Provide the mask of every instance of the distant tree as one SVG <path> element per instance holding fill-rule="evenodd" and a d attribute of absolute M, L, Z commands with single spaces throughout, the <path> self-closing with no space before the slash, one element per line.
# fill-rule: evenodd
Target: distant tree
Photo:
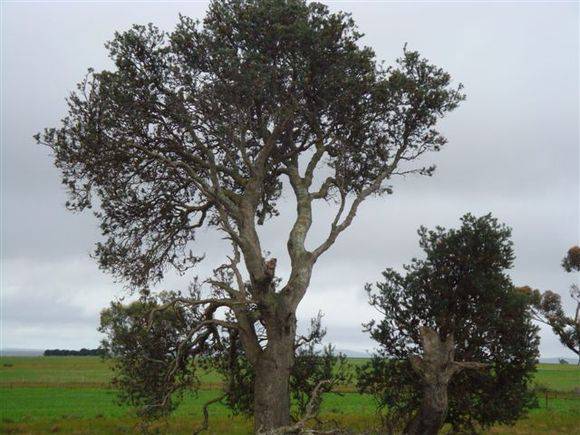
<path fill-rule="evenodd" d="M 564 365 L 568 365 L 569 363 L 566 359 L 560 358 L 559 360 L 559 364 Z"/>
<path fill-rule="evenodd" d="M 359 387 L 374 394 L 384 415 L 387 429 L 394 433 L 435 434 L 443 423 L 449 423 L 454 432 L 473 432 L 496 423 L 511 424 L 535 404 L 535 396 L 529 387 L 538 357 L 538 328 L 533 325 L 527 297 L 515 290 L 506 271 L 512 266 L 514 255 L 510 239 L 511 231 L 490 215 L 477 218 L 469 214 L 462 217 L 461 228 L 448 230 L 438 227 L 432 232 L 421 226 L 419 231 L 420 245 L 426 255 L 424 259 L 413 259 L 402 274 L 392 269 L 383 272 L 384 281 L 366 287 L 372 305 L 381 313 L 381 317 L 368 323 L 366 329 L 379 346 L 371 361 L 359 373 Z"/>
<path fill-rule="evenodd" d="M 52 349 L 48 349 L 44 351 L 43 355 L 46 356 L 104 356 L 104 350 L 100 348 L 94 349 L 89 349 L 83 348 L 79 350 Z"/>
<path fill-rule="evenodd" d="M 168 306 L 204 306 L 190 340 L 200 349 L 202 337 L 213 337 L 213 328 L 237 330 L 244 353 L 256 373 L 254 389 L 254 429 L 280 428 L 290 423 L 289 377 L 294 363 L 297 307 L 308 289 L 314 265 L 352 223 L 362 203 L 371 196 L 391 193 L 390 180 L 399 175 L 432 175 L 434 168 L 423 164 L 427 153 L 440 150 L 447 140 L 436 129 L 438 120 L 457 107 L 464 97 L 460 89 L 452 87 L 450 75 L 407 49 L 394 67 L 384 68 L 370 48 L 361 46 L 361 35 L 348 13 L 331 13 L 325 5 L 303 0 L 212 0 L 202 24 L 182 16 L 174 32 L 164 33 L 152 25 L 135 27 L 116 36 L 107 46 L 115 67 L 113 71 L 90 72 L 68 99 L 68 113 L 59 128 L 46 129 L 36 140 L 50 147 L 70 195 L 69 208 L 79 212 L 95 206 L 104 240 L 95 251 L 101 266 L 136 289 L 148 288 L 161 280 L 169 267 L 185 273 L 203 257 L 193 252 L 196 230 L 209 228 L 232 243 L 234 261 L 223 265 L 226 279 L 212 279 L 212 297 L 167 301 Z M 288 237 L 280 237 L 289 254 L 290 271 L 286 281 L 275 292 L 272 286 L 277 259 L 267 258 L 257 227 L 278 214 L 281 197 L 292 199 L 296 207 Z M 308 249 L 306 241 L 312 222 L 312 205 L 323 201 L 335 205 L 336 213 L 321 244 Z M 268 345 L 264 347 L 258 339 L 257 325 L 263 326 Z M 233 314 L 228 322 L 217 319 L 214 314 L 225 310 Z"/>
<path fill-rule="evenodd" d="M 578 356 L 578 365 L 580 365 L 580 290 L 577 284 L 575 283 L 570 286 L 570 296 L 576 303 L 576 307 L 574 315 L 567 315 L 562 306 L 561 295 L 550 290 L 542 291 L 525 286 L 518 288 L 530 297 L 533 308 L 534 319 L 550 326 L 552 330 L 559 338 L 562 344 L 564 345 Z M 562 267 L 568 272 L 576 272 L 580 271 L 580 247 L 574 246 L 568 250 L 566 257 L 562 260 Z"/>

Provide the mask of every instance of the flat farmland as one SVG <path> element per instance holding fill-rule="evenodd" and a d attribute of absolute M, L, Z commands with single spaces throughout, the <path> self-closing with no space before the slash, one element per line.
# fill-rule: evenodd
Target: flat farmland
<path fill-rule="evenodd" d="M 124 433 L 134 433 L 139 427 L 139 421 L 128 407 L 118 405 L 115 392 L 110 385 L 111 376 L 110 363 L 97 357 L 2 357 L 0 361 L 0 402 L 1 410 L 0 433 L 85 433 L 89 434 Z M 532 410 L 527 418 L 521 420 L 513 427 L 494 427 L 487 433 L 508 434 L 580 434 L 580 367 L 573 365 L 539 364 L 535 381 L 549 391 L 539 395 L 539 408 Z M 356 431 L 369 431 L 378 425 L 373 398 L 356 392 L 353 384 L 337 393 L 325 394 L 321 416 L 325 419 L 333 420 Z M 162 433 L 189 433 L 202 419 L 201 407 L 208 400 L 219 395 L 220 379 L 216 373 L 205 372 L 201 374 L 201 389 L 197 395 L 187 395 L 173 416 L 167 421 L 158 423 L 153 428 Z M 226 407 L 218 404 L 210 407 L 210 430 L 206 433 L 250 434 L 251 422 L 242 416 L 233 416 Z M 354 366 L 364 363 L 365 359 L 350 359 L 350 364 Z"/>

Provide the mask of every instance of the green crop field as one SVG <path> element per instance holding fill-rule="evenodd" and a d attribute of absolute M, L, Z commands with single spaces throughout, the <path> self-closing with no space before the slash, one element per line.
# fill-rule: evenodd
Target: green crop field
<path fill-rule="evenodd" d="M 133 433 L 138 430 L 139 422 L 130 409 L 116 403 L 115 391 L 109 385 L 111 374 L 109 364 L 96 357 L 2 357 L 0 361 L 0 398 L 1 410 L 0 433 L 56 433 L 60 432 L 77 433 Z M 573 365 L 539 364 L 535 382 L 550 391 L 539 396 L 540 407 L 531 411 L 528 417 L 522 420 L 515 427 L 495 427 L 488 433 L 517 434 L 580 434 L 580 368 Z M 322 418 L 333 420 L 354 430 L 368 430 L 377 424 L 372 397 L 356 393 L 353 385 L 338 393 L 325 394 L 323 405 Z M 212 372 L 201 374 L 202 388 L 198 395 L 187 395 L 173 417 L 166 422 L 161 422 L 154 427 L 163 433 L 189 433 L 201 420 L 201 406 L 209 399 L 219 395 L 219 377 Z M 214 405 L 210 410 L 210 433 L 246 434 L 250 432 L 251 422 L 243 417 L 232 416 L 228 409 L 220 405 Z M 363 363 L 365 359 L 350 359 L 351 364 L 355 366 Z"/>

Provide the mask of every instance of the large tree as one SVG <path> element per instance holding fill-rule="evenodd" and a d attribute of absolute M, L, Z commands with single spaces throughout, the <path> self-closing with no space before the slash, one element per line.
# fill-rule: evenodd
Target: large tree
<path fill-rule="evenodd" d="M 536 402 L 534 394 L 529 388 L 537 360 L 539 339 L 532 321 L 528 298 L 515 289 L 506 271 L 512 266 L 514 257 L 509 229 L 489 215 L 477 218 L 469 214 L 462 217 L 461 228 L 446 230 L 438 226 L 433 232 L 422 227 L 419 231 L 421 248 L 425 251 L 425 258 L 412 260 L 402 274 L 392 269 L 383 272 L 384 280 L 375 286 L 367 285 L 371 305 L 379 310 L 381 317 L 367 325 L 367 329 L 380 346 L 371 361 L 360 373 L 359 384 L 363 390 L 373 392 L 393 432 L 403 430 L 410 434 L 435 433 L 446 421 L 456 432 L 473 432 L 498 422 L 511 424 Z"/>
<path fill-rule="evenodd" d="M 284 426 L 290 422 L 288 380 L 294 358 L 297 307 L 308 288 L 315 263 L 351 224 L 364 200 L 392 191 L 389 182 L 399 174 L 432 174 L 434 168 L 417 161 L 428 152 L 440 150 L 447 140 L 435 129 L 438 119 L 456 107 L 464 97 L 459 88 L 452 88 L 450 75 L 408 49 L 393 67 L 385 68 L 376 61 L 373 50 L 360 44 L 361 35 L 348 13 L 331 13 L 325 5 L 298 0 L 211 1 L 203 24 L 182 16 L 172 34 L 163 32 L 151 24 L 116 34 L 107 46 L 115 67 L 112 71 L 90 72 L 68 99 L 69 111 L 59 128 L 49 128 L 37 140 L 51 147 L 71 198 L 66 206 L 78 212 L 94 206 L 105 240 L 97 245 L 96 254 L 102 268 L 125 280 L 131 288 L 146 288 L 160 281 L 170 267 L 185 273 L 201 259 L 201 253 L 193 253 L 196 230 L 208 227 L 230 240 L 234 252 L 219 276 L 210 279 L 213 295 L 207 298 L 177 298 L 172 304 L 203 305 L 203 320 L 192 334 L 204 338 L 208 327 L 236 329 L 248 359 L 256 373 L 254 414 L 256 430 Z M 273 284 L 277 260 L 267 258 L 256 226 L 277 215 L 282 192 L 295 203 L 296 211 L 289 235 L 280 241 L 286 244 L 291 272 L 276 290 Z M 308 247 L 306 241 L 312 222 L 312 206 L 321 200 L 336 205 L 336 213 L 320 246 Z M 231 313 L 231 321 L 219 320 L 214 313 L 224 309 Z M 261 326 L 267 340 L 261 342 L 255 329 Z"/>

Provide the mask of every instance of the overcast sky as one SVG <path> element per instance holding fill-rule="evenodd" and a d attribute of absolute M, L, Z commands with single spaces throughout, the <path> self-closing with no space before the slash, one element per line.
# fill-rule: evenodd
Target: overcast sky
<path fill-rule="evenodd" d="M 431 159 L 439 166 L 434 178 L 408 178 L 395 181 L 395 195 L 365 203 L 352 226 L 317 264 L 308 294 L 299 307 L 300 326 L 321 309 L 329 339 L 340 348 L 363 351 L 374 346 L 359 326 L 376 314 L 367 306 L 363 283 L 376 281 L 385 267 L 398 267 L 420 253 L 416 231 L 419 226 L 456 226 L 460 216 L 468 211 L 478 215 L 490 212 L 512 227 L 517 259 L 510 273 L 515 283 L 560 292 L 569 312 L 574 308 L 567 289 L 578 277 L 564 272 L 559 264 L 567 249 L 579 240 L 579 12 L 578 2 L 523 3 L 402 3 L 398 2 L 329 2 L 329 7 L 351 12 L 365 36 L 364 43 L 374 48 L 379 59 L 391 64 L 406 43 L 443 68 L 464 84 L 468 99 L 441 124 L 450 144 Z M 96 329 L 100 310 L 113 298 L 124 295 L 123 286 L 98 270 L 88 255 L 99 236 L 95 219 L 89 215 L 72 214 L 64 209 L 65 195 L 48 149 L 35 145 L 31 136 L 44 127 L 55 126 L 65 113 L 64 99 L 90 66 L 99 69 L 111 67 L 103 45 L 115 31 L 151 21 L 164 30 L 172 30 L 180 13 L 202 19 L 207 3 L 149 2 L 45 2 L 4 2 L 2 29 L 2 284 L 2 348 L 67 348 L 96 347 L 100 338 Z M 289 202 L 282 207 L 282 218 L 263 227 L 263 246 L 279 259 L 279 273 L 289 272 L 285 241 L 294 206 Z M 222 246 L 210 232 L 199 238 L 198 252 L 207 252 L 208 262 L 197 271 L 203 276 L 214 262 L 223 259 Z M 542 329 L 541 356 L 572 356 L 549 330 Z M 327 233 L 330 210 L 320 207 L 315 214 L 312 245 Z M 183 279 L 169 277 L 167 287 L 183 285 Z"/>

